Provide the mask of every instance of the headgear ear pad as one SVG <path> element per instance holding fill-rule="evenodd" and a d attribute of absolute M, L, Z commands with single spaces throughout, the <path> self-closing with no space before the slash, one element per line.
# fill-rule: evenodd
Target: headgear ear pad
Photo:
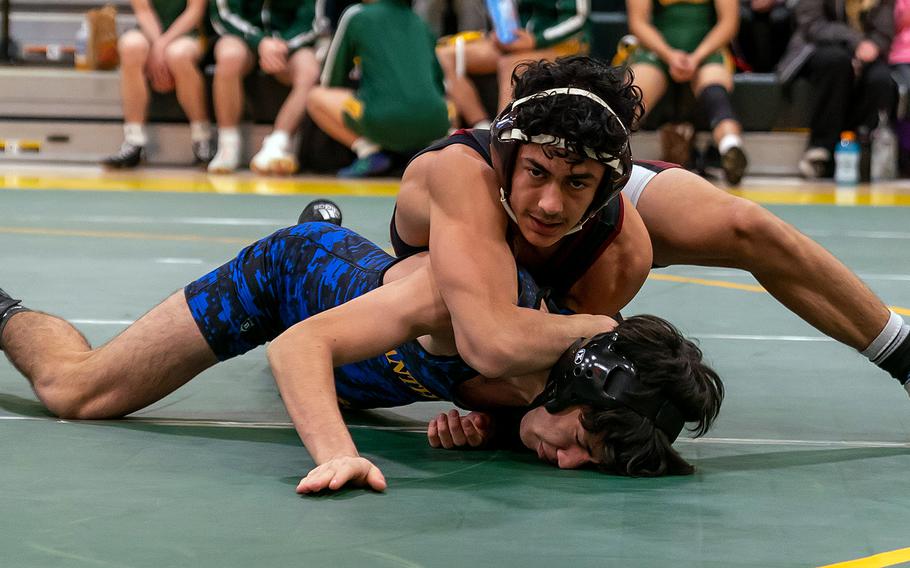
<path fill-rule="evenodd" d="M 511 185 L 521 144 L 533 143 L 552 146 L 571 151 L 580 150 L 584 156 L 604 164 L 606 170 L 596 190 L 592 203 L 580 221 L 578 227 L 593 216 L 618 194 L 628 181 L 632 170 L 631 150 L 628 138 L 629 132 L 619 117 L 605 101 L 593 93 L 582 89 L 569 87 L 549 89 L 511 102 L 494 121 L 491 127 L 491 158 L 501 186 L 501 199 L 510 217 L 515 218 L 508 201 L 511 193 Z M 582 141 L 569 141 L 550 134 L 529 135 L 518 126 L 519 110 L 525 103 L 543 98 L 567 95 L 581 97 L 592 101 L 607 111 L 611 118 L 619 124 L 626 138 L 618 152 L 605 152 L 584 146 Z"/>

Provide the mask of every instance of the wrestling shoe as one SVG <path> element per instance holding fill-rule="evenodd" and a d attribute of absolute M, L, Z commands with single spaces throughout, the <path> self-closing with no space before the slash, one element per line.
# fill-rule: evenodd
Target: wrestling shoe
<path fill-rule="evenodd" d="M 721 157 L 721 164 L 727 183 L 732 186 L 738 185 L 743 177 L 748 164 L 746 156 L 741 147 L 737 146 L 733 146 L 724 153 Z"/>
<path fill-rule="evenodd" d="M 671 163 L 678 164 L 685 167 L 691 162 L 694 136 L 695 132 L 693 125 L 689 123 L 668 123 L 663 125 L 658 129 L 658 133 L 661 149 L 661 160 Z"/>
<path fill-rule="evenodd" d="M 805 152 L 799 163 L 798 167 L 801 174 L 806 180 L 812 180 L 825 177 L 829 177 L 828 170 L 831 156 L 827 149 L 818 147 L 812 147 Z"/>
<path fill-rule="evenodd" d="M 2 337 L 3 330 L 10 317 L 16 313 L 30 310 L 22 306 L 20 300 L 14 299 L 10 296 L 2 289 L 0 289 L 0 337 Z M 2 350 L 2 345 L 0 345 L 0 350 Z"/>
<path fill-rule="evenodd" d="M 277 175 L 292 175 L 299 169 L 296 157 L 289 150 L 289 144 L 286 136 L 277 136 L 273 133 L 264 139 L 261 149 L 252 159 L 250 163 L 250 169 L 259 174 L 264 175 L 272 174 Z"/>
<path fill-rule="evenodd" d="M 380 175 L 389 171 L 392 166 L 392 161 L 390 156 L 383 152 L 376 152 L 363 158 L 357 159 L 350 165 L 338 171 L 337 177 L 342 178 L 361 178 Z"/>
<path fill-rule="evenodd" d="M 309 222 L 325 222 L 340 226 L 342 225 L 342 213 L 339 206 L 332 201 L 325 199 L 320 199 L 310 202 L 303 210 L 298 219 L 298 224 Z"/>
<path fill-rule="evenodd" d="M 103 166 L 114 169 L 127 169 L 136 167 L 143 161 L 144 147 L 132 144 L 124 141 L 121 146 L 117 154 L 110 156 L 102 161 Z"/>

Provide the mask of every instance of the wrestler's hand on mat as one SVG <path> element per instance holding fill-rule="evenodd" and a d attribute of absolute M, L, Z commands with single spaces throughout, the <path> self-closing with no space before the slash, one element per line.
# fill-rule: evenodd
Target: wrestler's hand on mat
<path fill-rule="evenodd" d="M 312 469 L 298 485 L 296 491 L 301 494 L 317 492 L 325 490 L 335 491 L 348 484 L 360 487 L 368 487 L 376 491 L 385 491 L 387 483 L 381 471 L 367 459 L 355 456 L 338 456 Z"/>
<path fill-rule="evenodd" d="M 480 447 L 490 440 L 493 434 L 493 420 L 489 415 L 481 412 L 472 412 L 462 417 L 457 409 L 453 409 L 446 413 L 442 413 L 429 422 L 427 432 L 428 440 L 431 447 L 449 449 L 467 446 L 474 447 Z"/>

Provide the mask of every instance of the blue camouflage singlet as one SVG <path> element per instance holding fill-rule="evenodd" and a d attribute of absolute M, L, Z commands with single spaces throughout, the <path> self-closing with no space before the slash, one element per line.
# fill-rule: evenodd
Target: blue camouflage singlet
<path fill-rule="evenodd" d="M 193 318 L 218 359 L 222 361 L 244 353 L 275 338 L 291 326 L 314 315 L 342 304 L 379 287 L 385 273 L 397 260 L 363 237 L 347 229 L 330 224 L 313 222 L 283 229 L 243 249 L 235 258 L 185 287 L 185 295 Z M 457 385 L 479 374 L 457 356 L 436 356 L 425 351 L 417 341 L 410 341 L 382 355 L 335 369 L 335 383 L 339 402 L 345 407 L 362 408 L 397 406 L 425 400 L 453 400 Z M 525 271 L 519 270 L 520 306 L 533 307 L 537 299 L 537 285 Z"/>

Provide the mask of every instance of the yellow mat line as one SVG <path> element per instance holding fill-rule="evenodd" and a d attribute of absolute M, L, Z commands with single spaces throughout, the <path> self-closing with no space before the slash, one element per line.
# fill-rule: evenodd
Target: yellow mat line
<path fill-rule="evenodd" d="M 344 196 L 371 196 L 392 197 L 398 194 L 399 185 L 398 181 L 356 181 L 310 178 L 281 179 L 265 178 L 244 178 L 233 176 L 188 176 L 184 178 L 134 177 L 88 177 L 84 178 L 47 176 L 26 174 L 22 175 L 0 175 L 0 189 L 144 192 L 208 193 L 258 195 L 291 195 L 310 194 Z"/>
<path fill-rule="evenodd" d="M 910 561 L 910 547 L 896 550 L 849 561 L 826 565 L 818 568 L 883 568 Z"/>
<path fill-rule="evenodd" d="M 715 287 L 752 292 L 768 293 L 761 285 L 744 284 L 726 281 L 687 277 L 667 274 L 655 273 L 651 273 L 648 277 L 649 280 L 694 284 L 711 287 Z M 897 306 L 889 306 L 890 309 L 899 314 L 910 316 L 910 309 Z"/>

